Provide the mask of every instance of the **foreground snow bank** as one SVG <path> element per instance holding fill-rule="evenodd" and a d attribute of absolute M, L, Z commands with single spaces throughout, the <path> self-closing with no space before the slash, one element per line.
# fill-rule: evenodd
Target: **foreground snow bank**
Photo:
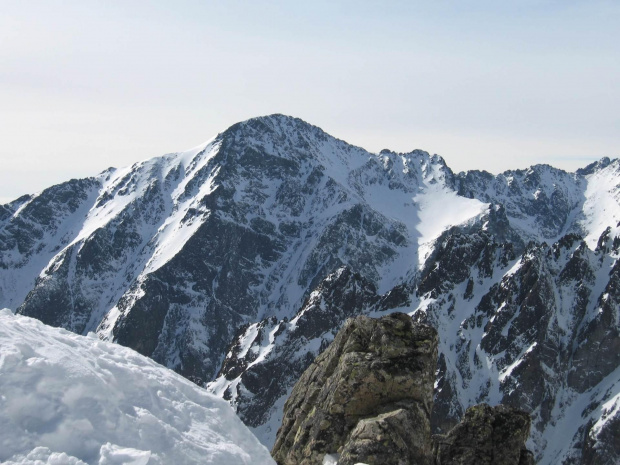
<path fill-rule="evenodd" d="M 0 310 L 0 462 L 27 464 L 90 464 L 107 465 L 130 464 L 136 465 L 175 464 L 274 464 L 268 452 L 239 420 L 228 404 L 169 370 L 125 347 L 100 341 L 93 335 L 85 337 L 47 326 L 36 320 L 13 314 L 8 310 Z"/>

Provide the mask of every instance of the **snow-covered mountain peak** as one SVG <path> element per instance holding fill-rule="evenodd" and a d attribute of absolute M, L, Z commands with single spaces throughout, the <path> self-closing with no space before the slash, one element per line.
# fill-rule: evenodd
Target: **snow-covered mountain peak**
<path fill-rule="evenodd" d="M 383 149 L 377 156 L 380 163 L 388 174 L 390 179 L 393 183 L 392 188 L 396 187 L 413 192 L 422 188 L 426 185 L 441 184 L 445 186 L 452 187 L 454 174 L 446 164 L 443 158 L 437 155 L 431 155 L 427 152 L 420 150 L 416 150 L 406 153 L 401 153 L 393 152 L 387 149 Z M 400 185 L 393 184 L 397 181 Z"/>
<path fill-rule="evenodd" d="M 415 150 L 408 153 L 397 153 L 386 149 L 377 154 L 369 152 L 359 147 L 353 146 L 326 133 L 321 129 L 298 118 L 276 114 L 251 119 L 234 125 L 220 134 L 225 146 L 243 147 L 242 151 L 238 151 L 235 161 L 241 164 L 248 161 L 246 154 L 248 149 L 260 152 L 263 157 L 275 157 L 294 162 L 296 168 L 301 168 L 300 164 L 309 163 L 323 167 L 330 176 L 339 182 L 346 184 L 346 178 L 353 172 L 366 169 L 368 162 L 378 162 L 387 173 L 410 174 L 410 179 L 425 179 L 438 181 L 451 178 L 453 174 L 441 157 L 437 155 L 432 156 L 421 150 Z M 411 176 L 414 172 L 420 176 Z"/>
<path fill-rule="evenodd" d="M 620 160 L 604 158 L 586 168 L 579 176 L 583 177 L 585 185 L 575 218 L 574 230 L 583 235 L 590 248 L 594 249 L 600 237 L 608 227 L 615 228 L 620 220 Z"/>
<path fill-rule="evenodd" d="M 350 145 L 297 118 L 273 114 L 236 124 L 194 149 L 154 158 L 83 180 L 73 180 L 0 207 L 0 304 L 80 334 L 96 330 L 99 336 L 131 347 L 201 384 L 214 380 L 237 336 L 242 333 L 240 348 L 256 347 L 239 351 L 259 373 L 277 352 L 286 328 L 288 338 L 314 337 L 296 341 L 287 357 L 308 362 L 325 341 L 315 330 L 330 331 L 355 312 L 382 312 L 394 309 L 428 315 L 445 327 L 446 374 L 458 377 L 444 393 L 474 402 L 486 396 L 497 400 L 501 387 L 528 366 L 525 362 L 544 348 L 544 340 L 558 340 L 558 347 L 583 346 L 581 359 L 588 360 L 586 326 L 601 327 L 613 325 L 615 261 L 620 252 L 620 164 L 609 159 L 574 174 L 545 165 L 493 175 L 480 170 L 454 174 L 441 157 L 419 150 L 403 153 L 385 150 L 375 154 Z M 246 416 L 258 426 L 268 413 L 257 405 L 257 378 L 271 373 L 241 378 L 241 364 L 233 378 L 218 378 L 221 390 L 249 405 Z M 585 369 L 578 363 L 572 384 L 585 387 Z M 513 317 L 523 333 L 514 337 Z M 452 397 L 446 408 L 459 414 Z M 540 330 L 537 321 L 544 317 L 549 325 Z M 293 331 L 289 322 L 296 316 L 299 329 Z M 321 322 L 309 322 L 314 311 Z M 483 364 L 496 367 L 484 372 Z M 486 348 L 476 349 L 483 339 Z M 549 339 L 539 332 L 549 330 Z"/>
<path fill-rule="evenodd" d="M 590 247 L 594 249 L 599 237 L 608 226 L 616 225 L 620 218 L 620 173 L 618 161 L 604 159 L 572 174 L 548 165 L 536 165 L 524 170 L 510 170 L 495 176 L 479 171 L 473 171 L 457 174 L 456 183 L 459 194 L 465 196 L 503 205 L 512 227 L 517 230 L 524 240 L 543 240 L 553 243 L 566 234 L 574 232 L 584 237 Z"/>
<path fill-rule="evenodd" d="M 608 157 L 604 157 L 592 163 L 583 168 L 578 169 L 575 173 L 580 175 L 585 176 L 592 174 L 602 169 L 604 169 L 612 163 L 612 160 Z M 617 162 L 617 159 L 614 159 L 613 162 Z"/>
<path fill-rule="evenodd" d="M 318 163 L 335 170 L 343 169 L 350 170 L 362 164 L 365 160 L 368 152 L 360 148 L 353 146 L 326 133 L 321 129 L 298 118 L 276 114 L 249 119 L 233 125 L 220 135 L 227 146 L 242 147 L 242 150 L 236 152 L 236 159 L 239 163 L 243 163 L 250 151 L 254 150 L 270 157 L 275 157 L 294 162 L 302 162 L 312 158 Z"/>

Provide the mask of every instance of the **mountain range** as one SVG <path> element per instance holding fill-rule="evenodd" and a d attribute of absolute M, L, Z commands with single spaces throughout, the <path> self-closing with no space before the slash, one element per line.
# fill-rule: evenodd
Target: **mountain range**
<path fill-rule="evenodd" d="M 360 314 L 376 316 L 399 310 L 434 326 L 439 332 L 439 359 L 435 386 L 434 431 L 444 433 L 459 421 L 467 407 L 479 402 L 504 403 L 526 409 L 534 418 L 529 446 L 541 464 L 582 464 L 617 463 L 620 452 L 620 161 L 604 158 L 572 174 L 544 164 L 494 175 L 483 171 L 453 172 L 441 157 L 423 151 L 371 153 L 330 136 L 317 127 L 288 116 L 274 115 L 240 122 L 193 150 L 156 157 L 122 169 L 111 168 L 95 177 L 73 180 L 0 206 L 0 306 L 79 334 L 96 333 L 100 339 L 131 347 L 229 401 L 264 444 L 270 447 L 282 418 L 282 406 L 299 375 L 329 343 L 348 317 Z"/>

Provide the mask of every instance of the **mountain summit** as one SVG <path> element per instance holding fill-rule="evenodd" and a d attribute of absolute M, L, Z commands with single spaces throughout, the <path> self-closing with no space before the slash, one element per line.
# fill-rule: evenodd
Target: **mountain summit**
<path fill-rule="evenodd" d="M 435 431 L 446 432 L 475 402 L 505 403 L 527 409 L 534 416 L 532 445 L 541 463 L 604 463 L 617 457 L 620 394 L 619 349 L 620 161 L 606 159 L 571 174 L 544 164 L 494 175 L 480 170 L 454 174 L 441 157 L 421 151 L 371 153 L 343 142 L 296 118 L 273 114 L 239 123 L 194 149 L 147 160 L 122 169 L 112 168 L 92 178 L 72 180 L 0 207 L 0 306 L 83 335 L 93 330 L 103 339 L 129 346 L 229 400 L 263 442 L 271 447 L 287 393 L 310 362 L 331 341 L 348 316 L 402 311 L 434 326 L 439 332 L 439 362 L 435 398 Z"/>

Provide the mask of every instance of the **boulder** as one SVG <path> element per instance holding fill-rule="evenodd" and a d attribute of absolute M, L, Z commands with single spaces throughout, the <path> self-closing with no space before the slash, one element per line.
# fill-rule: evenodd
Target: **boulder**
<path fill-rule="evenodd" d="M 455 426 L 447 435 L 438 435 L 434 437 L 435 465 L 534 465 L 533 454 L 525 448 L 525 444 L 530 432 L 531 421 L 528 413 L 503 405 L 492 407 L 486 404 L 479 404 L 468 409 L 460 423 Z"/>
<path fill-rule="evenodd" d="M 354 465 L 360 463 L 390 465 L 406 465 L 410 464 L 431 465 L 428 419 L 424 420 L 426 416 L 419 403 L 410 403 L 402 408 L 359 421 L 346 442 L 338 461 L 338 465 Z"/>
<path fill-rule="evenodd" d="M 372 440 L 371 435 L 376 433 L 389 448 L 393 444 L 405 447 L 411 432 L 401 433 L 403 429 L 395 424 L 415 424 L 418 447 L 409 447 L 412 459 L 424 464 L 431 461 L 430 417 L 437 352 L 437 332 L 429 326 L 414 323 L 408 315 L 399 312 L 377 319 L 361 316 L 347 321 L 332 343 L 301 376 L 285 405 L 282 425 L 271 454 L 279 465 L 321 465 L 326 454 L 344 454 L 340 463 L 357 463 L 364 456 L 377 455 L 376 446 L 366 447 Z M 351 437 L 353 442 L 346 446 Z"/>
<path fill-rule="evenodd" d="M 361 316 L 348 320 L 331 344 L 302 375 L 285 404 L 282 425 L 278 432 L 272 454 L 278 465 L 321 465 L 337 461 L 338 465 L 354 465 L 359 463 L 376 465 L 534 465 L 533 454 L 524 447 L 530 431 L 531 420 L 527 413 L 507 406 L 492 407 L 482 404 L 469 408 L 461 421 L 447 435 L 431 437 L 430 423 L 437 358 L 437 332 L 431 327 L 414 321 L 406 314 L 394 313 L 377 319 Z"/>

